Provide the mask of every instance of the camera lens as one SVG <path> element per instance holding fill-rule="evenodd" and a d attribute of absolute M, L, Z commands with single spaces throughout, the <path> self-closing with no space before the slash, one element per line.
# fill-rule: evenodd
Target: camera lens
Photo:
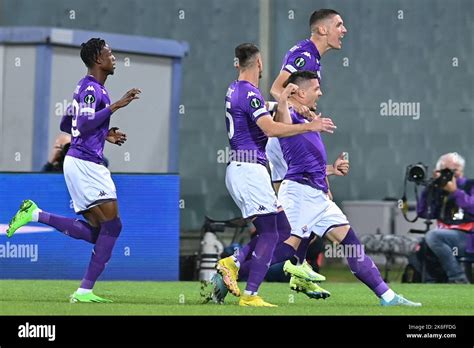
<path fill-rule="evenodd" d="M 410 181 L 417 182 L 421 182 L 425 179 L 426 173 L 425 168 L 421 165 L 413 165 L 410 169 L 409 167 L 408 176 L 408 180 Z"/>

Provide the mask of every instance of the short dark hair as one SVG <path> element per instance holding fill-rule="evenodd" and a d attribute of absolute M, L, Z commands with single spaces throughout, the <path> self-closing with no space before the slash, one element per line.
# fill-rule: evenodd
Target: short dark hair
<path fill-rule="evenodd" d="M 312 28 L 314 24 L 324 19 L 331 17 L 335 15 L 340 15 L 337 11 L 330 9 L 319 9 L 321 10 L 314 11 L 311 16 L 309 21 L 309 25 L 311 29 Z"/>
<path fill-rule="evenodd" d="M 251 43 L 245 43 L 238 45 L 235 49 L 235 56 L 238 60 L 238 63 L 241 68 L 245 68 L 249 66 L 252 59 L 256 54 L 260 52 L 258 47 L 255 45 Z"/>
<path fill-rule="evenodd" d="M 316 72 L 303 70 L 304 71 L 299 71 L 293 72 L 285 82 L 284 82 L 283 86 L 285 89 L 287 85 L 291 83 L 299 86 L 302 83 L 309 80 L 316 79 L 319 81 L 318 75 L 315 73 Z"/>
<path fill-rule="evenodd" d="M 101 51 L 106 45 L 105 40 L 98 38 L 92 38 L 86 42 L 81 44 L 81 49 L 80 54 L 81 58 L 85 64 L 88 68 L 92 68 L 96 62 L 99 55 Z"/>

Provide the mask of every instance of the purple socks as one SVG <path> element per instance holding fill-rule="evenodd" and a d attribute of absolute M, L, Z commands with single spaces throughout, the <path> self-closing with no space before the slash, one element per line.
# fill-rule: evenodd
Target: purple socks
<path fill-rule="evenodd" d="M 308 248 L 310 243 L 313 238 L 314 234 L 312 234 L 309 238 L 305 238 L 301 240 L 300 244 L 296 252 L 295 257 L 296 257 L 299 264 L 301 264 L 305 261 Z"/>
<path fill-rule="evenodd" d="M 246 291 L 256 293 L 266 274 L 270 265 L 275 247 L 278 241 L 277 224 L 277 217 L 273 213 L 272 215 L 260 216 L 254 220 L 254 224 L 257 230 L 258 235 L 256 238 L 255 247 L 251 254 L 249 275 L 247 283 Z"/>
<path fill-rule="evenodd" d="M 295 249 L 289 245 L 283 242 L 290 237 L 291 228 L 285 213 L 282 211 L 277 214 L 276 218 L 278 233 L 278 239 L 277 244 L 273 253 L 271 260 L 271 264 L 278 263 L 290 259 L 295 253 Z M 241 266 L 239 270 L 239 277 L 247 277 L 249 274 L 251 267 L 252 267 L 249 258 L 246 258 L 249 252 L 248 250 L 252 251 L 252 247 L 255 243 L 257 238 L 253 238 L 244 248 L 241 249 L 237 258 Z M 257 233 L 259 233 L 259 227 L 255 225 L 257 229 Z"/>
<path fill-rule="evenodd" d="M 116 219 L 101 223 L 101 228 L 93 250 L 90 263 L 82 281 L 80 287 L 84 289 L 92 289 L 96 281 L 105 268 L 106 264 L 110 260 L 115 243 L 122 229 L 120 218 L 114 218 Z"/>
<path fill-rule="evenodd" d="M 388 285 L 384 282 L 378 269 L 369 256 L 365 255 L 364 248 L 356 236 L 352 228 L 350 228 L 345 238 L 341 241 L 341 245 L 348 246 L 353 246 L 347 250 L 355 251 L 355 255 L 346 255 L 349 266 L 354 275 L 365 284 L 379 297 L 389 289 Z"/>
<path fill-rule="evenodd" d="M 84 240 L 90 243 L 95 244 L 99 234 L 99 228 L 95 228 L 91 226 L 87 223 L 83 221 L 79 220 L 56 215 L 45 212 L 39 212 L 38 222 L 51 226 L 64 233 L 64 234 L 76 239 Z"/>
<path fill-rule="evenodd" d="M 84 240 L 90 243 L 95 244 L 90 263 L 81 284 L 81 288 L 88 289 L 92 289 L 97 279 L 103 271 L 112 254 L 113 248 L 122 228 L 121 222 L 119 218 L 114 219 L 100 224 L 101 228 L 94 228 L 85 222 L 80 220 L 59 216 L 44 212 L 39 212 L 38 221 L 53 227 L 67 235 L 73 238 Z"/>

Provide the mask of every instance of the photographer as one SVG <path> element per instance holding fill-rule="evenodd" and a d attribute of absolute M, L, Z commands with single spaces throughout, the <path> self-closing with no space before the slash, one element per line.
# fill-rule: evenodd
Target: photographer
<path fill-rule="evenodd" d="M 427 218 L 436 218 L 438 227 L 428 232 L 425 237 L 426 243 L 437 257 L 448 278 L 448 282 L 464 284 L 469 283 L 463 269 L 455 257 L 465 255 L 469 232 L 474 232 L 474 180 L 469 180 L 464 177 L 465 160 L 458 154 L 453 152 L 441 156 L 437 163 L 433 181 L 423 192 L 417 204 L 417 211 L 420 216 Z M 445 179 L 453 175 L 451 181 Z"/>

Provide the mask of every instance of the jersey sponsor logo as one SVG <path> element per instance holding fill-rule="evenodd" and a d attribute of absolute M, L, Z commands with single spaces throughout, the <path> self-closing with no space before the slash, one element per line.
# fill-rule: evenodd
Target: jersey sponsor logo
<path fill-rule="evenodd" d="M 88 86 L 86 89 L 86 91 L 91 91 L 95 92 L 95 90 L 93 86 Z"/>
<path fill-rule="evenodd" d="M 95 97 L 91 94 L 89 94 L 84 97 L 84 102 L 88 104 L 90 104 L 94 103 L 95 99 Z"/>
<path fill-rule="evenodd" d="M 301 68 L 305 66 L 306 62 L 306 61 L 303 57 L 299 57 L 295 59 L 294 63 L 296 67 Z"/>
<path fill-rule="evenodd" d="M 304 53 L 301 53 L 309 58 L 311 58 L 311 54 L 308 52 L 302 52 Z"/>
<path fill-rule="evenodd" d="M 250 102 L 250 106 L 255 109 L 256 109 L 260 108 L 261 104 L 261 103 L 260 99 L 259 99 L 255 97 L 253 98 L 252 98 Z"/>
<path fill-rule="evenodd" d="M 258 95 L 254 92 L 252 91 L 249 91 L 247 95 L 247 99 L 253 96 L 254 96 Z"/>

